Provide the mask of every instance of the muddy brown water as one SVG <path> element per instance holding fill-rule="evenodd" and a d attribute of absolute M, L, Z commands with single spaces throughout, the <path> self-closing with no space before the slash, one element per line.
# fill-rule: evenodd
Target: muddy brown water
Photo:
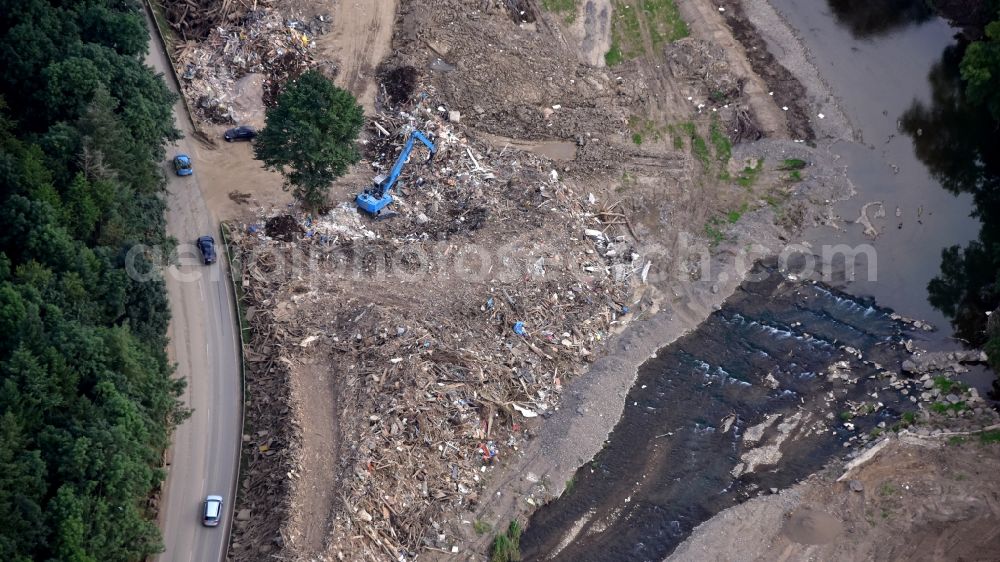
<path fill-rule="evenodd" d="M 828 285 L 788 282 L 772 269 L 764 283 L 746 284 L 697 330 L 664 349 L 643 366 L 626 400 L 626 410 L 601 453 L 578 470 L 569 491 L 533 514 L 521 543 L 526 560 L 662 561 L 696 526 L 723 509 L 772 488 L 781 489 L 814 472 L 845 451 L 844 441 L 873 429 L 879 422 L 892 423 L 912 405 L 904 396 L 882 390 L 873 361 L 898 371 L 903 338 L 915 337 L 919 346 L 930 349 L 961 348 L 949 324 L 950 318 L 929 302 L 928 283 L 940 274 L 942 249 L 976 240 L 982 225 L 971 215 L 975 209 L 972 196 L 942 188 L 958 165 L 932 161 L 938 131 L 932 118 L 922 126 L 921 118 L 943 114 L 942 74 L 954 73 L 957 31 L 918 5 L 920 0 L 880 8 L 878 3 L 771 1 L 804 41 L 813 61 L 855 130 L 855 140 L 816 139 L 840 157 L 859 193 L 852 200 L 835 205 L 842 227 L 811 230 L 802 237 L 815 248 L 824 244 L 873 245 L 877 261 L 875 277 L 835 275 Z M 835 427 L 833 431 L 801 433 L 785 442 L 779 462 L 734 479 L 732 472 L 747 447 L 740 435 L 772 413 L 790 417 L 797 412 Z M 848 400 L 870 400 L 873 392 L 886 407 L 857 420 L 852 432 L 835 419 Z M 889 318 L 888 307 L 938 326 L 937 332 L 913 334 Z M 859 379 L 857 386 L 828 381 L 821 373 L 837 361 L 847 361 Z M 871 240 L 857 220 L 865 203 L 881 202 L 886 214 L 870 217 L 878 235 Z M 975 368 L 966 381 L 985 389 L 994 374 Z M 721 420 L 735 414 L 736 420 L 730 432 L 723 432 Z M 861 360 L 846 351 L 845 346 L 861 350 Z M 768 373 L 778 381 L 777 389 L 765 382 Z M 843 264 L 832 264 L 832 271 L 845 271 Z M 833 390 L 835 401 L 822 400 Z"/>

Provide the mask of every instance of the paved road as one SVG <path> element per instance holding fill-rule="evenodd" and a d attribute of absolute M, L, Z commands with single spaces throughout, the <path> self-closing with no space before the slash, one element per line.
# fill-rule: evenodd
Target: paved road
<path fill-rule="evenodd" d="M 217 222 L 207 208 L 198 179 L 198 151 L 184 106 L 179 101 L 174 108 L 176 124 L 186 137 L 173 146 L 167 147 L 168 160 L 164 164 L 168 179 L 167 232 L 179 242 L 179 264 L 168 269 L 165 274 L 172 316 L 168 353 L 177 366 L 176 375 L 188 380 L 183 399 L 194 414 L 175 431 L 169 457 L 170 463 L 160 517 L 166 551 L 158 558 L 162 562 L 215 562 L 223 559 L 229 536 L 241 437 L 241 383 L 239 378 L 238 345 L 227 265 L 223 263 L 207 266 L 200 264 L 193 242 L 198 236 L 210 234 L 219 239 Z M 207 494 L 219 494 L 225 498 L 223 524 L 215 528 L 203 527 L 200 521 L 201 502 Z M 177 90 L 160 42 L 153 40 L 146 63 L 165 75 L 168 85 Z M 192 155 L 195 175 L 182 178 L 173 174 L 169 161 L 178 151 Z"/>

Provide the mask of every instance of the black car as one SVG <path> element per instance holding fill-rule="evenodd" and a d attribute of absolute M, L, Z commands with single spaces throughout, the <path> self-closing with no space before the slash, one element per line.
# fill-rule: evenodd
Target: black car
<path fill-rule="evenodd" d="M 239 126 L 228 130 L 224 133 L 224 137 L 227 142 L 231 142 L 235 140 L 245 140 L 249 141 L 257 136 L 257 132 L 255 128 L 248 126 Z"/>
<path fill-rule="evenodd" d="M 214 238 L 210 236 L 203 236 L 197 239 L 197 246 L 202 253 L 205 265 L 215 263 L 216 259 L 216 254 L 214 246 Z"/>

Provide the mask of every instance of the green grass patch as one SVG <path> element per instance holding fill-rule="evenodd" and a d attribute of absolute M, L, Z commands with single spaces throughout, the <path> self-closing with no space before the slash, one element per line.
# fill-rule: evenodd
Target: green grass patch
<path fill-rule="evenodd" d="M 615 2 L 612 18 L 612 41 L 611 48 L 605 56 L 605 62 L 610 67 L 638 57 L 643 51 L 641 26 L 635 4 L 626 4 L 622 2 Z"/>
<path fill-rule="evenodd" d="M 567 480 L 564 490 L 563 495 L 566 495 L 571 493 L 575 487 L 575 477 L 574 477 Z"/>
<path fill-rule="evenodd" d="M 732 145 L 730 140 L 727 135 L 722 132 L 718 118 L 713 115 L 712 121 L 710 127 L 709 139 L 715 150 L 716 158 L 724 169 L 732 155 Z"/>
<path fill-rule="evenodd" d="M 681 17 L 674 0 L 615 0 L 612 21 L 612 44 L 610 49 L 605 55 L 605 62 L 609 67 L 640 56 L 645 52 L 644 39 L 644 28 L 654 51 L 658 53 L 664 44 L 689 36 L 689 27 Z M 542 0 L 557 4 L 567 3 L 572 0 Z"/>
<path fill-rule="evenodd" d="M 648 31 L 653 48 L 658 51 L 665 43 L 675 41 L 688 36 L 690 32 L 687 24 L 681 17 L 676 4 L 674 0 L 640 0 L 638 3 L 645 14 L 648 27 Z"/>
<path fill-rule="evenodd" d="M 934 378 L 934 387 L 939 389 L 944 395 L 952 392 L 963 393 L 967 391 L 969 387 L 965 384 L 958 381 L 954 381 L 944 376 L 939 376 Z"/>
<path fill-rule="evenodd" d="M 802 159 L 787 159 L 783 160 L 782 166 L 778 169 L 784 171 L 797 170 L 801 170 L 805 168 L 808 163 Z"/>
<path fill-rule="evenodd" d="M 566 23 L 573 23 L 575 20 L 577 12 L 577 0 L 542 0 L 542 7 L 547 11 L 561 15 Z"/>
<path fill-rule="evenodd" d="M 742 214 L 746 212 L 748 208 L 748 203 L 743 203 L 739 208 L 739 209 L 728 212 L 726 217 L 728 222 L 731 224 L 738 222 L 742 215 Z"/>
<path fill-rule="evenodd" d="M 872 438 L 876 438 L 880 436 L 884 433 L 883 429 L 879 427 L 875 427 L 870 431 L 870 435 Z"/>
<path fill-rule="evenodd" d="M 709 150 L 707 145 L 705 139 L 697 135 L 696 135 L 691 138 L 691 149 L 692 153 L 695 157 L 702 165 L 707 170 L 711 167 Z"/>
<path fill-rule="evenodd" d="M 886 497 L 894 495 L 898 490 L 893 486 L 891 482 L 885 482 L 879 489 L 879 496 Z"/>
<path fill-rule="evenodd" d="M 710 245 L 714 247 L 724 240 L 724 234 L 717 225 L 717 219 L 713 219 L 705 224 L 704 229 L 706 237 L 709 239 Z"/>
<path fill-rule="evenodd" d="M 846 421 L 850 420 L 854 418 L 854 414 L 852 412 L 848 411 L 844 411 L 839 414 L 841 420 Z"/>
<path fill-rule="evenodd" d="M 708 170 L 711 166 L 711 157 L 708 145 L 705 140 L 698 134 L 696 125 L 692 122 L 685 122 L 678 125 L 679 129 L 690 139 L 691 151 L 695 157 L 702 165 L 704 169 Z"/>
<path fill-rule="evenodd" d="M 914 424 L 916 420 L 916 413 L 912 411 L 907 411 L 902 414 L 902 421 L 910 425 Z"/>
<path fill-rule="evenodd" d="M 512 520 L 509 525 L 505 533 L 496 535 L 491 545 L 490 552 L 490 562 L 518 562 L 522 560 L 519 543 L 521 537 L 522 531 L 520 524 L 517 520 Z"/>
<path fill-rule="evenodd" d="M 993 444 L 1000 443 L 1000 430 L 993 430 L 989 431 L 985 431 L 980 433 L 980 441 L 985 444 Z"/>
<path fill-rule="evenodd" d="M 474 530 L 477 535 L 482 535 L 487 533 L 492 530 L 492 526 L 484 521 L 477 519 L 473 525 Z"/>
<path fill-rule="evenodd" d="M 619 64 L 625 60 L 625 56 L 621 49 L 620 45 L 614 40 L 609 50 L 604 56 L 606 65 L 612 67 Z"/>
<path fill-rule="evenodd" d="M 787 179 L 791 182 L 800 182 L 803 178 L 801 172 L 798 170 L 792 170 L 789 174 Z"/>
<path fill-rule="evenodd" d="M 762 171 L 764 160 L 760 158 L 757 162 L 755 166 L 745 166 L 736 179 L 738 184 L 746 189 L 751 189 Z"/>
<path fill-rule="evenodd" d="M 941 414 L 946 414 L 949 410 L 959 412 L 966 408 L 966 404 L 963 400 L 959 402 L 955 403 L 936 402 L 930 405 L 930 409 L 935 412 Z"/>
<path fill-rule="evenodd" d="M 635 144 L 640 145 L 644 142 L 651 139 L 657 141 L 661 141 L 664 137 L 665 128 L 657 126 L 655 122 L 647 118 L 636 116 L 631 116 L 628 121 L 628 127 L 632 134 L 632 140 Z"/>
<path fill-rule="evenodd" d="M 947 441 L 947 445 L 957 446 L 965 443 L 968 440 L 963 436 L 951 436 Z"/>

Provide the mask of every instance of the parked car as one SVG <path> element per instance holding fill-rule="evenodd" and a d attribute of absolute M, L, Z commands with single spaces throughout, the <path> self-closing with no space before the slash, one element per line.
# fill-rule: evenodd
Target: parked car
<path fill-rule="evenodd" d="M 231 142 L 237 140 L 244 140 L 249 141 L 256 137 L 257 133 L 256 129 L 250 126 L 237 126 L 239 127 L 231 128 L 224 133 L 224 137 L 227 142 Z"/>
<path fill-rule="evenodd" d="M 223 497 L 216 495 L 208 495 L 203 503 L 203 517 L 202 519 L 203 525 L 210 527 L 218 526 L 221 520 L 223 511 Z"/>
<path fill-rule="evenodd" d="M 193 170 L 190 157 L 185 154 L 178 154 L 173 161 L 175 171 L 178 176 L 188 176 L 193 174 Z"/>
<path fill-rule="evenodd" d="M 216 259 L 216 254 L 214 246 L 214 238 L 211 236 L 203 236 L 197 239 L 197 247 L 202 253 L 204 262 L 206 265 L 215 263 Z"/>

